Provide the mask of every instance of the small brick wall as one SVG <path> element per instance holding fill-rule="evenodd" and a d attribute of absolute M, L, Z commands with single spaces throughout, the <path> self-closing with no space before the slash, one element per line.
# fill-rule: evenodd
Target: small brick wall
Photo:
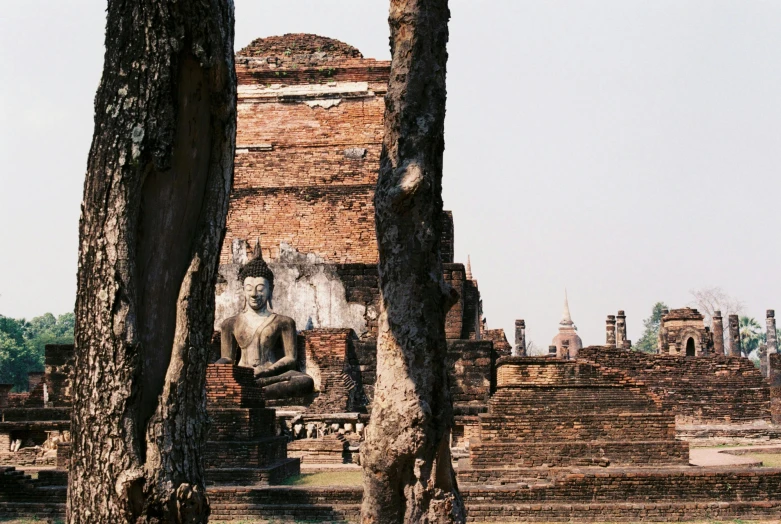
<path fill-rule="evenodd" d="M 664 409 L 673 412 L 680 423 L 739 423 L 760 420 L 770 421 L 770 388 L 758 369 L 746 358 L 717 355 L 698 357 L 689 357 L 673 355 L 655 355 L 600 346 L 592 346 L 582 349 L 579 355 L 580 359 L 598 364 L 605 368 L 618 370 L 646 384 L 649 391 L 657 395 L 662 402 Z"/>
<path fill-rule="evenodd" d="M 72 383 L 71 376 L 74 359 L 74 344 L 62 345 L 45 345 L 45 381 L 47 387 L 49 406 L 53 407 L 62 406 L 70 406 L 72 402 Z"/>
<path fill-rule="evenodd" d="M 253 369 L 226 364 L 212 364 L 207 367 L 206 378 L 207 401 L 210 407 L 247 408 L 264 408 L 264 403 L 261 387 L 255 385 Z"/>

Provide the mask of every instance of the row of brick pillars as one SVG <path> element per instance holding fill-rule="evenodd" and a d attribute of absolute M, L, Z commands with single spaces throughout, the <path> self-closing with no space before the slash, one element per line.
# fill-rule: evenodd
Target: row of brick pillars
<path fill-rule="evenodd" d="M 617 315 L 608 315 L 606 322 L 606 346 L 624 349 L 631 349 L 631 342 L 627 337 L 626 316 L 624 310 L 619 310 Z"/>

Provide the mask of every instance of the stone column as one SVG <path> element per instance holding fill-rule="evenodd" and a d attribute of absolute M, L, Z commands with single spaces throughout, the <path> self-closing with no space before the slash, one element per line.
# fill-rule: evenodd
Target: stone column
<path fill-rule="evenodd" d="M 627 349 L 626 318 L 624 310 L 619 310 L 616 316 L 616 347 L 623 349 Z"/>
<path fill-rule="evenodd" d="M 712 327 L 714 351 L 715 355 L 725 355 L 724 341 L 723 320 L 721 311 L 716 310 L 712 318 Z"/>
<path fill-rule="evenodd" d="M 734 314 L 728 316 L 730 343 L 730 356 L 742 356 L 739 328 L 739 316 Z"/>
<path fill-rule="evenodd" d="M 763 377 L 768 378 L 768 365 L 767 344 L 761 344 L 758 351 L 760 363 L 760 370 Z"/>
<path fill-rule="evenodd" d="M 766 319 L 766 333 L 767 351 L 768 355 L 773 354 L 778 352 L 778 342 L 774 310 L 767 310 Z"/>
<path fill-rule="evenodd" d="M 608 315 L 606 322 L 606 346 L 612 347 L 616 347 L 616 317 L 613 315 Z"/>
<path fill-rule="evenodd" d="M 770 403 L 772 422 L 775 424 L 781 424 L 781 354 L 779 352 L 768 355 L 768 370 L 770 386 Z"/>
<path fill-rule="evenodd" d="M 519 319 L 515 321 L 515 346 L 513 349 L 513 356 L 527 356 L 526 350 L 525 331 L 525 320 Z"/>

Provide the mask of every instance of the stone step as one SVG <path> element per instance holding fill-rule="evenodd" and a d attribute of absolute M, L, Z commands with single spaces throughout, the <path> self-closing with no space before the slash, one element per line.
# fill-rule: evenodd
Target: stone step
<path fill-rule="evenodd" d="M 216 484 L 223 485 L 254 486 L 261 486 L 278 484 L 293 475 L 298 475 L 300 472 L 300 461 L 296 458 L 289 458 L 277 462 L 269 466 L 261 468 L 211 468 L 206 471 L 206 481 L 207 485 L 212 485 Z"/>
<path fill-rule="evenodd" d="M 286 458 L 287 436 L 262 438 L 254 441 L 210 441 L 206 442 L 204 460 L 206 468 L 249 468 L 266 467 Z"/>
<path fill-rule="evenodd" d="M 630 503 L 617 501 L 608 503 L 588 503 L 584 504 L 558 503 L 515 504 L 467 503 L 468 511 L 468 522 L 639 522 L 660 522 L 704 520 L 756 520 L 777 519 L 781 511 L 781 501 L 756 502 L 676 502 L 672 501 L 660 503 Z"/>
<path fill-rule="evenodd" d="M 338 504 L 330 505 L 308 504 L 226 504 L 214 503 L 211 507 L 210 519 L 215 520 L 247 520 L 255 518 L 261 518 L 265 521 L 275 522 L 324 522 L 337 524 L 346 523 L 359 523 L 361 504 Z"/>
<path fill-rule="evenodd" d="M 605 458 L 613 465 L 687 465 L 689 460 L 688 443 L 674 440 L 650 440 L 648 441 L 573 441 L 534 443 L 500 442 L 488 441 L 472 445 L 470 451 L 470 462 L 474 468 L 529 467 L 549 466 L 554 467 L 584 465 L 584 461 L 601 461 Z"/>

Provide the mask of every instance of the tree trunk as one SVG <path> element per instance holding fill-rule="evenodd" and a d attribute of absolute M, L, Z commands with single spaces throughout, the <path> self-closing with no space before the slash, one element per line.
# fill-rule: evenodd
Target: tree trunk
<path fill-rule="evenodd" d="M 202 454 L 207 428 L 205 378 L 214 314 L 214 284 L 232 180 L 236 122 L 236 83 L 233 59 L 233 1 L 227 0 L 176 1 L 172 0 L 108 1 L 105 64 L 95 101 L 95 130 L 88 161 L 81 216 L 75 339 L 76 344 L 72 441 L 67 514 L 68 523 L 199 523 L 208 521 L 209 508 L 204 489 Z"/>
<path fill-rule="evenodd" d="M 440 245 L 442 203 L 441 190 L 446 92 L 445 86 L 449 12 L 447 0 L 391 0 L 390 17 L 392 62 L 385 114 L 385 134 L 375 201 L 382 305 L 377 348 L 377 377 L 371 419 L 361 453 L 364 470 L 364 493 L 362 517 L 364 523 L 429 522 L 464 522 L 465 513 L 450 460 L 449 439 L 453 416 L 446 369 L 445 316 L 451 294 L 443 279 Z"/>

